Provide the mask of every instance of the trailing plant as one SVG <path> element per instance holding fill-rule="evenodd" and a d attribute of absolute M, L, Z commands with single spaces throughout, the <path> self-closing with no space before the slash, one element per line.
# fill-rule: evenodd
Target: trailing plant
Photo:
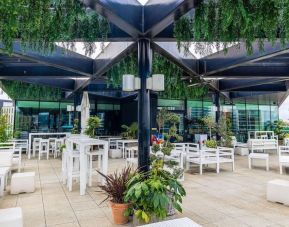
<path fill-rule="evenodd" d="M 116 171 L 112 174 L 106 175 L 102 173 L 99 171 L 97 171 L 100 175 L 104 177 L 106 183 L 102 186 L 98 186 L 107 194 L 107 197 L 103 202 L 110 198 L 111 202 L 121 204 L 125 203 L 125 193 L 127 189 L 127 185 L 129 181 L 136 173 L 132 170 L 131 166 L 127 166 L 119 172 Z"/>
<path fill-rule="evenodd" d="M 207 1 L 201 1 L 196 8 L 194 16 L 191 19 L 187 14 L 175 22 L 174 33 L 178 43 L 179 48 L 184 47 L 188 52 L 191 42 L 197 42 L 197 49 L 200 53 L 211 52 L 212 48 L 219 50 L 223 47 L 226 51 L 229 45 L 235 44 L 243 41 L 249 54 L 253 53 L 253 42 L 258 42 L 259 50 L 263 50 L 265 41 L 269 41 L 273 45 L 279 38 L 284 46 L 289 40 L 289 5 L 287 1 L 271 0 L 254 0 L 250 1 L 244 0 L 220 0 L 216 1 L 212 0 Z"/>
<path fill-rule="evenodd" d="M 82 4 L 81 1 L 69 0 L 44 0 L 40 1 L 30 0 L 19 0 L 15 1 L 9 0 L 0 1 L 0 12 L 1 16 L 0 21 L 0 42 L 3 43 L 3 47 L 6 52 L 11 53 L 13 48 L 13 43 L 16 39 L 20 40 L 24 48 L 32 48 L 39 51 L 50 52 L 55 48 L 55 42 L 69 42 L 70 47 L 74 46 L 74 42 L 80 39 L 86 43 L 85 48 L 86 53 L 92 53 L 96 46 L 95 46 L 94 42 L 99 41 L 105 41 L 109 30 L 109 24 L 107 20 L 97 14 L 95 11 L 86 9 Z"/>
<path fill-rule="evenodd" d="M 210 139 L 212 140 L 206 140 L 205 145 L 207 146 L 205 147 L 212 148 L 217 148 L 217 142 L 218 141 L 214 140 Z"/>
<path fill-rule="evenodd" d="M 49 87 L 47 86 L 35 85 L 22 82 L 19 81 L 1 80 L 1 86 L 2 88 L 7 94 L 10 98 L 15 100 L 19 99 L 24 100 L 42 100 L 57 101 L 61 99 L 61 93 L 62 95 L 61 89 Z"/>
<path fill-rule="evenodd" d="M 93 138 L 95 136 L 96 130 L 96 129 L 100 127 L 101 121 L 101 119 L 100 118 L 96 116 L 92 116 L 91 118 L 90 116 L 87 122 L 87 128 L 85 130 L 85 134 L 88 135 L 88 136 Z"/>
<path fill-rule="evenodd" d="M 128 209 L 127 214 L 133 213 L 139 220 L 146 223 L 150 222 L 153 218 L 162 219 L 167 218 L 168 207 L 171 203 L 174 208 L 180 212 L 182 212 L 181 204 L 182 202 L 182 197 L 186 195 L 186 193 L 182 185 L 168 172 L 163 169 L 159 162 L 154 162 L 150 171 L 145 173 L 141 172 L 138 173 L 130 179 L 127 185 L 128 189 L 125 195 L 125 201 L 129 202 L 133 205 Z"/>
<path fill-rule="evenodd" d="M 192 87 L 188 87 L 188 84 L 181 79 L 185 74 L 182 69 L 164 57 L 154 52 L 153 58 L 152 65 L 152 74 L 161 73 L 165 75 L 165 91 L 159 93 L 159 98 L 182 99 L 186 98 L 190 99 L 195 98 L 199 98 L 206 95 L 208 92 L 208 87 L 204 85 L 205 86 Z M 129 74 L 138 75 L 137 60 L 136 54 L 132 54 L 113 66 L 106 74 L 107 78 L 107 87 L 111 86 L 114 88 L 120 88 L 122 83 L 122 74 Z M 191 83 L 198 82 L 197 79 L 192 78 Z"/>
<path fill-rule="evenodd" d="M 8 119 L 7 115 L 1 114 L 0 117 L 0 142 L 6 142 L 10 139 L 12 138 L 11 129 L 11 125 L 9 125 Z"/>
<path fill-rule="evenodd" d="M 206 116 L 202 118 L 203 124 L 208 127 L 209 131 L 210 140 L 211 138 L 212 140 L 212 129 L 213 131 L 216 127 L 216 124 L 214 118 L 213 118 L 210 116 Z"/>
<path fill-rule="evenodd" d="M 124 129 L 124 132 L 121 133 L 122 136 L 127 139 L 136 139 L 137 137 L 138 128 L 138 124 L 137 122 L 133 122 L 130 126 L 124 125 L 120 126 Z"/>
<path fill-rule="evenodd" d="M 76 117 L 73 121 L 73 127 L 71 131 L 72 134 L 78 134 L 79 132 L 78 128 L 79 124 L 79 121 Z"/>

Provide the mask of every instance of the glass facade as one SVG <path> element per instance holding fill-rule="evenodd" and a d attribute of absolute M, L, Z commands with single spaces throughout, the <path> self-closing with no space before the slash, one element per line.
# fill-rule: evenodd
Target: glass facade
<path fill-rule="evenodd" d="M 73 124 L 73 112 L 67 112 L 67 105 L 73 105 L 73 103 L 68 101 L 53 102 L 45 101 L 19 101 L 15 101 L 15 130 L 28 134 L 28 132 L 57 132 L 70 131 Z M 258 99 L 253 100 L 240 99 L 233 102 L 229 102 L 225 100 L 221 100 L 221 114 L 230 119 L 233 133 L 236 135 L 238 141 L 246 141 L 248 131 L 267 130 L 271 130 L 271 123 L 278 119 L 278 106 L 268 101 L 259 103 Z M 215 120 L 216 108 L 211 100 L 206 99 L 200 100 L 176 100 L 158 99 L 157 105 L 157 109 L 166 108 L 180 116 L 181 121 L 178 127 L 179 133 L 189 139 L 196 133 L 208 133 L 208 129 L 201 124 L 201 119 L 205 116 L 212 116 Z M 98 130 L 98 134 L 105 135 L 111 135 L 118 134 L 121 130 L 124 118 L 129 113 L 122 113 L 123 108 L 128 108 L 117 101 L 110 102 L 98 100 L 95 103 L 92 99 L 91 104 L 91 115 L 95 115 L 99 116 L 102 122 L 101 126 Z M 169 128 L 169 125 L 166 125 L 165 130 Z M 137 108 L 137 106 L 133 106 L 130 108 Z"/>

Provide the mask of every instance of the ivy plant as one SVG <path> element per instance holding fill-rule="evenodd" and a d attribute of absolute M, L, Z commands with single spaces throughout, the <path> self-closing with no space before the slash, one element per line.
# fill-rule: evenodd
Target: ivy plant
<path fill-rule="evenodd" d="M 61 89 L 49 87 L 47 86 L 35 85 L 22 82 L 19 81 L 1 80 L 2 88 L 7 94 L 10 98 L 15 100 L 19 99 L 24 100 L 42 100 L 57 101 L 61 99 L 61 93 L 62 95 Z"/>
<path fill-rule="evenodd" d="M 105 40 L 110 29 L 108 21 L 93 11 L 85 8 L 80 1 L 72 0 L 16 0 L 0 0 L 0 42 L 3 43 L 3 48 L 6 52 L 11 53 L 13 48 L 13 43 L 15 39 L 19 39 L 25 48 L 29 47 L 37 50 L 38 51 L 51 52 L 55 47 L 54 42 L 69 42 L 73 46 L 73 42 L 80 39 L 84 42 L 87 42 L 85 49 L 87 53 L 91 53 L 95 48 L 95 44 L 92 42 Z"/>
<path fill-rule="evenodd" d="M 192 18 L 187 15 L 184 16 L 175 22 L 174 35 L 177 40 L 179 48 L 183 47 L 188 51 L 191 42 L 198 42 L 198 51 L 202 53 L 207 51 L 215 45 L 219 50 L 222 45 L 226 52 L 228 46 L 234 43 L 244 42 L 246 46 L 248 55 L 253 52 L 253 42 L 258 42 L 259 49 L 262 51 L 264 47 L 264 42 L 268 41 L 274 44 L 279 38 L 282 44 L 289 42 L 289 6 L 288 1 L 278 0 L 217 0 L 219 1 L 209 0 L 207 1 L 202 1 L 196 8 L 194 16 Z"/>

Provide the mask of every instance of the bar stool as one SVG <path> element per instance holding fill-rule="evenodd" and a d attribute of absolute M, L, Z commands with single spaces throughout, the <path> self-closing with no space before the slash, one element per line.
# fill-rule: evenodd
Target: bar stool
<path fill-rule="evenodd" d="M 42 138 L 34 138 L 33 141 L 33 157 L 35 157 L 37 151 L 38 153 L 39 151 L 39 143 L 41 139 Z"/>
<path fill-rule="evenodd" d="M 50 138 L 48 139 L 49 141 L 49 153 L 50 151 L 53 155 L 55 152 L 55 143 L 56 139 L 54 138 Z"/>
<path fill-rule="evenodd" d="M 55 139 L 54 146 L 54 158 L 57 158 L 60 152 L 61 147 L 64 143 L 64 140 L 62 139 Z"/>
<path fill-rule="evenodd" d="M 48 161 L 49 157 L 49 140 L 47 139 L 40 139 L 39 146 L 39 161 L 41 158 L 42 154 L 46 154 L 47 158 Z"/>
<path fill-rule="evenodd" d="M 72 191 L 72 188 L 73 178 L 77 178 L 79 181 L 80 175 L 80 167 L 79 163 L 80 155 L 79 151 L 74 150 L 65 150 L 67 151 L 66 153 L 67 167 L 66 165 L 67 171 L 67 186 L 69 191 Z"/>
<path fill-rule="evenodd" d="M 99 148 L 95 150 L 91 150 L 86 152 L 87 156 L 88 166 L 88 185 L 91 186 L 92 186 L 92 176 L 94 175 L 98 175 L 99 177 L 98 181 L 100 182 L 101 181 L 101 177 L 97 171 L 93 168 L 93 157 L 96 156 L 98 157 L 98 164 L 97 168 L 100 172 L 102 169 L 102 157 L 104 154 L 104 150 L 105 149 L 97 147 Z"/>

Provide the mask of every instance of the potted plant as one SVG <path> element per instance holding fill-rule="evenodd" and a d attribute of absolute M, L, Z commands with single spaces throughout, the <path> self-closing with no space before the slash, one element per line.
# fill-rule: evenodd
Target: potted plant
<path fill-rule="evenodd" d="M 140 172 L 136 174 L 129 180 L 128 185 L 128 189 L 125 196 L 125 201 L 132 204 L 127 211 L 127 215 L 133 212 L 134 216 L 134 224 L 137 225 L 157 221 L 166 218 L 168 214 L 168 208 L 171 204 L 174 208 L 180 212 L 182 212 L 181 204 L 182 200 L 182 197 L 186 195 L 186 193 L 183 187 L 173 175 L 167 171 L 163 169 L 162 159 L 157 159 L 152 162 L 152 167 L 150 171 L 145 173 Z"/>
<path fill-rule="evenodd" d="M 205 143 L 206 147 L 209 148 L 217 148 L 217 141 L 212 139 L 211 140 L 207 140 Z"/>
<path fill-rule="evenodd" d="M 96 116 L 92 116 L 91 118 L 90 116 L 87 122 L 87 128 L 86 128 L 84 133 L 90 137 L 93 138 L 95 135 L 96 129 L 100 127 L 101 122 L 100 118 Z"/>
<path fill-rule="evenodd" d="M 210 116 L 204 116 L 206 117 L 202 118 L 203 124 L 208 127 L 209 131 L 209 136 L 211 140 L 212 138 L 212 130 L 215 129 L 216 125 L 215 120 Z"/>
<path fill-rule="evenodd" d="M 120 126 L 124 129 L 124 132 L 121 133 L 122 136 L 127 139 L 135 139 L 137 138 L 138 126 L 137 122 L 133 122 L 130 126 L 124 125 Z"/>
<path fill-rule="evenodd" d="M 218 128 L 217 126 L 218 133 L 221 138 L 221 145 L 227 147 L 231 147 L 233 146 L 232 141 L 232 137 L 233 133 L 231 131 L 231 122 L 229 118 L 227 118 L 223 115 L 224 116 L 221 116 L 218 123 Z"/>
<path fill-rule="evenodd" d="M 73 121 L 73 127 L 71 131 L 72 134 L 78 134 L 78 127 L 79 121 L 76 117 Z"/>
<path fill-rule="evenodd" d="M 110 199 L 110 204 L 112 211 L 113 219 L 115 224 L 124 224 L 128 222 L 128 218 L 125 214 L 126 210 L 130 207 L 130 203 L 125 201 L 125 193 L 127 189 L 127 185 L 130 179 L 134 174 L 131 167 L 129 166 L 125 168 L 120 172 L 121 173 L 115 172 L 113 174 L 105 175 L 98 171 L 99 174 L 105 178 L 105 184 L 99 187 L 107 194 L 107 197 L 103 202 L 107 200 L 108 199 Z"/>

